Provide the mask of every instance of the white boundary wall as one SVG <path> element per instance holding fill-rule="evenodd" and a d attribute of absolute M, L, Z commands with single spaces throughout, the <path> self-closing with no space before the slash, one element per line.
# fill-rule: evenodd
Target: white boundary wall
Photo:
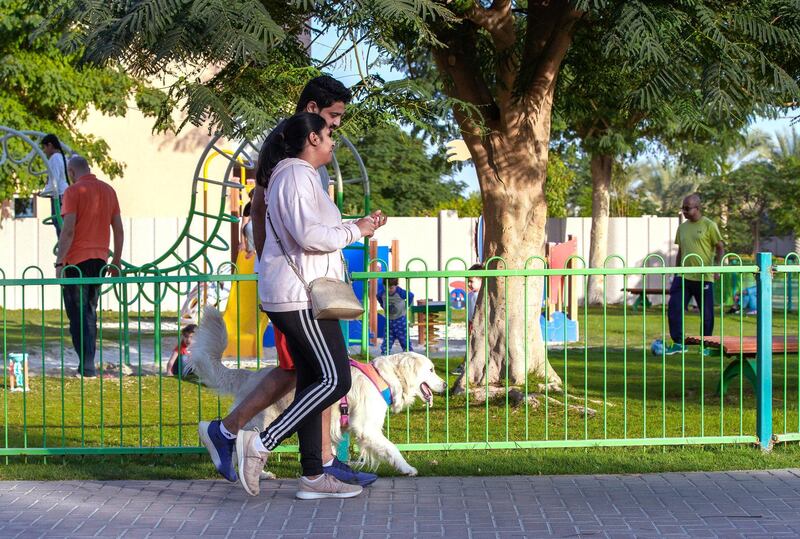
<path fill-rule="evenodd" d="M 400 269 L 424 270 L 451 269 L 461 269 L 465 265 L 452 258 L 462 258 L 468 267 L 475 262 L 474 237 L 477 220 L 473 218 L 460 218 L 453 212 L 444 212 L 438 217 L 391 217 L 386 226 L 378 230 L 375 237 L 381 245 L 390 245 L 392 240 L 399 239 Z M 0 234 L 0 267 L 8 278 L 22 278 L 26 267 L 39 266 L 48 278 L 53 276 L 53 249 L 56 241 L 54 229 L 35 219 L 10 219 L 4 221 Z M 672 241 L 679 222 L 677 218 L 641 217 L 637 218 L 611 218 L 609 225 L 609 253 L 621 255 L 629 266 L 641 266 L 647 254 L 656 253 L 665 258 L 668 265 L 674 264 L 676 251 Z M 136 217 L 123 219 L 126 234 L 124 258 L 139 265 L 153 260 L 171 246 L 183 227 L 184 219 Z M 564 242 L 569 234 L 578 237 L 579 255 L 588 261 L 591 218 L 550 218 L 547 223 L 548 242 Z M 607 290 L 609 303 L 622 301 L 622 276 L 612 276 L 608 278 Z M 25 306 L 37 309 L 41 304 L 40 287 L 25 287 Z M 21 287 L 6 288 L 7 307 L 13 309 L 22 308 Z M 45 309 L 59 308 L 59 294 L 55 287 L 47 287 Z M 439 288 L 445 284 L 429 281 L 427 297 L 436 300 L 443 299 L 447 292 Z M 410 287 L 418 300 L 426 297 L 425 281 L 418 280 Z M 230 258 L 227 252 L 212 251 L 210 257 L 216 266 Z M 173 310 L 177 308 L 177 298 L 168 295 L 163 309 Z M 628 278 L 628 287 L 642 286 L 642 277 Z M 105 295 L 104 308 L 117 308 L 113 298 Z M 648 286 L 660 287 L 660 278 L 652 275 Z M 202 220 L 193 227 L 195 235 L 202 237 Z M 38 270 L 27 270 L 26 277 L 39 277 Z M 224 223 L 222 233 L 226 238 L 229 234 L 229 225 Z M 579 277 L 577 285 L 581 291 L 584 285 Z M 655 259 L 649 265 L 658 265 Z M 616 261 L 611 266 L 620 266 Z"/>

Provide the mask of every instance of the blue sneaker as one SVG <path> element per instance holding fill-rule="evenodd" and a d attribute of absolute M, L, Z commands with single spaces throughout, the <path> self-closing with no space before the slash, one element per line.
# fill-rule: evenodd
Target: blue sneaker
<path fill-rule="evenodd" d="M 672 355 L 681 353 L 685 351 L 688 351 L 688 347 L 686 347 L 678 343 L 674 343 L 668 347 L 665 351 L 665 355 Z"/>
<path fill-rule="evenodd" d="M 215 420 L 210 422 L 205 421 L 199 422 L 198 431 L 201 441 L 208 451 L 217 470 L 225 479 L 231 482 L 235 482 L 239 479 L 233 464 L 233 454 L 235 447 L 236 439 L 229 440 L 222 433 L 220 429 L 221 420 Z"/>
<path fill-rule="evenodd" d="M 334 457 L 331 465 L 323 467 L 324 473 L 334 476 L 340 481 L 351 484 L 357 484 L 364 487 L 376 482 L 378 475 L 366 472 L 356 471 L 345 463 Z"/>

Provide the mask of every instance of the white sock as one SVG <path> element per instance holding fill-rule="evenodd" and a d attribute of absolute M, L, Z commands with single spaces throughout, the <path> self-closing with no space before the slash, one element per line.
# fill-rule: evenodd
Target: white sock
<path fill-rule="evenodd" d="M 315 479 L 310 479 L 309 477 L 305 476 L 303 476 L 303 478 L 306 482 L 311 483 L 316 483 L 322 480 L 324 476 L 324 474 L 321 474 L 320 476 Z"/>
<path fill-rule="evenodd" d="M 260 435 L 256 436 L 255 436 L 253 440 L 252 445 L 258 452 L 269 452 L 269 451 L 265 446 L 260 436 Z"/>
<path fill-rule="evenodd" d="M 236 438 L 236 434 L 234 434 L 228 431 L 228 430 L 224 425 L 224 423 L 220 422 L 220 431 L 226 439 L 231 440 L 237 439 Z"/>
<path fill-rule="evenodd" d="M 323 463 L 323 467 L 328 467 L 333 465 L 334 459 L 332 458 L 327 462 Z"/>

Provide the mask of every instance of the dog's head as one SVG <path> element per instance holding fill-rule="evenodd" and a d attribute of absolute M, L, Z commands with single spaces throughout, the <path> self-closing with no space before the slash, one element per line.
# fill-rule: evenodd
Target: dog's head
<path fill-rule="evenodd" d="M 433 362 L 426 356 L 412 352 L 405 352 L 388 356 L 377 358 L 374 362 L 375 367 L 390 386 L 394 398 L 393 409 L 397 411 L 412 404 L 414 400 L 418 397 L 430 407 L 433 403 L 433 394 L 445 392 L 446 382 L 436 374 Z"/>

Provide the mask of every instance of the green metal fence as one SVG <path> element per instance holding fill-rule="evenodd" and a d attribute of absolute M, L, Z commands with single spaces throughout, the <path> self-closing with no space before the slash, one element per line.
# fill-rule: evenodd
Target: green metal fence
<path fill-rule="evenodd" d="M 464 260 L 450 260 L 441 271 L 428 270 L 423 260 L 411 260 L 403 272 L 354 272 L 354 281 L 370 281 L 395 277 L 427 304 L 407 304 L 408 342 L 435 362 L 437 372 L 453 388 L 460 375 L 452 374 L 466 359 L 464 391 L 447 390 L 430 409 L 420 403 L 398 416 L 387 417 L 388 436 L 403 450 L 450 450 L 491 448 L 661 445 L 736 443 L 770 445 L 774 423 L 778 441 L 800 440 L 800 357 L 795 344 L 800 327 L 796 310 L 798 288 L 785 285 L 800 268 L 792 257 L 774 266 L 769 255 L 760 255 L 754 264 L 744 264 L 732 254 L 717 268 L 665 268 L 663 258 L 652 254 L 641 267 L 628 267 L 620 257 L 609 257 L 605 268 L 585 268 L 582 260 L 574 257 L 565 268 L 547 268 L 543 260 L 530 260 L 524 269 L 506 268 L 502 260 L 491 260 L 485 270 L 469 271 Z M 252 275 L 150 275 L 73 279 L 46 278 L 39 268 L 30 268 L 17 280 L 0 275 L 0 302 L 7 307 L 13 295 L 17 309 L 2 309 L 3 404 L 3 440 L 0 455 L 124 454 L 198 452 L 197 421 L 225 414 L 231 402 L 198 383 L 164 374 L 165 359 L 176 345 L 182 323 L 180 311 L 191 290 L 199 285 L 226 283 L 235 288 L 257 279 Z M 694 277 L 719 272 L 719 297 L 724 298 L 732 278 L 755 278 L 758 288 L 757 314 L 731 311 L 729 303 L 716 304 L 714 335 L 727 337 L 719 346 L 702 334 L 699 312 L 680 310 L 686 335 L 699 336 L 699 344 L 671 354 L 666 300 L 672 276 Z M 101 284 L 103 292 L 98 309 L 98 366 L 102 375 L 94 380 L 70 374 L 75 361 L 62 303 L 52 303 L 63 284 Z M 451 283 L 481 276 L 484 290 L 497 288 L 513 299 L 506 304 L 492 305 L 487 294 L 481 295 L 477 330 L 457 301 L 450 299 Z M 560 317 L 541 303 L 557 287 L 561 305 L 569 306 L 574 295 L 586 297 L 591 277 L 601 280 L 603 301 L 594 306 L 579 301 L 568 323 L 553 327 Z M 8 380 L 13 354 L 27 354 L 30 391 L 12 392 Z M 522 361 L 524 368 L 533 365 L 540 349 L 554 371 L 514 378 L 511 361 Z M 645 288 L 656 305 L 633 309 L 630 289 Z M 497 346 L 475 348 L 494 325 L 506 329 Z M 233 364 L 257 369 L 267 364 L 259 349 L 253 359 L 234 354 Z M 362 345 L 351 350 L 366 360 L 379 351 L 363 331 Z M 496 380 L 472 376 L 497 361 L 500 366 Z M 554 341 L 544 347 L 533 337 L 545 313 L 543 340 Z M 771 289 L 775 282 L 782 282 L 783 302 L 778 306 Z M 727 368 L 729 385 L 720 395 L 720 381 Z M 375 305 L 366 299 L 365 325 Z M 237 294 L 237 304 L 227 308 L 242 311 L 242 294 Z M 784 344 L 773 356 L 773 336 Z M 657 338 L 666 345 L 653 353 L 651 347 Z M 281 451 L 296 451 L 295 445 L 283 445 Z M 219 299 L 209 292 L 207 299 L 212 305 Z M 562 382 L 560 389 L 552 381 L 556 374 Z M 724 345 L 740 343 L 737 352 Z M 754 342 L 754 351 L 743 345 Z"/>

